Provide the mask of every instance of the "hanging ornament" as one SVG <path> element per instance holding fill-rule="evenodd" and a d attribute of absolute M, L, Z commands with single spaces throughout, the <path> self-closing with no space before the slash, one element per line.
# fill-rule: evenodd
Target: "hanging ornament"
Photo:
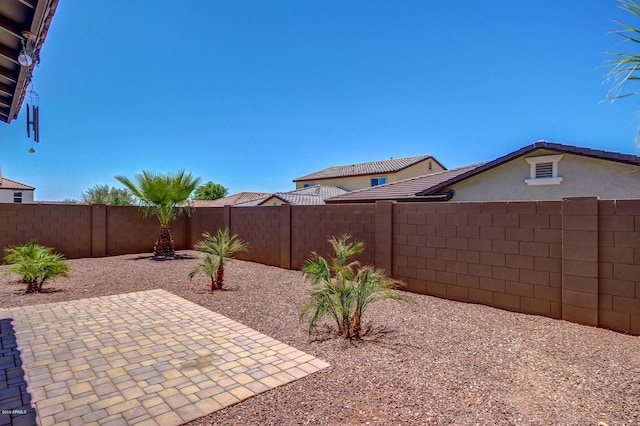
<path fill-rule="evenodd" d="M 32 76 L 33 66 L 39 65 L 39 58 L 35 48 L 36 35 L 28 31 L 23 31 L 22 48 L 17 60 L 27 74 L 26 81 L 30 83 L 26 92 L 27 106 L 26 110 L 27 114 L 26 118 L 27 132 L 28 139 L 30 138 L 33 131 L 33 139 L 37 144 L 40 140 L 39 123 L 39 95 L 34 89 Z M 29 152 L 34 153 L 33 143 Z"/>
<path fill-rule="evenodd" d="M 33 88 L 33 82 L 32 81 L 29 89 L 26 93 L 27 101 L 27 106 L 26 110 L 27 114 L 27 134 L 28 138 L 31 138 L 31 134 L 33 131 L 33 139 L 36 143 L 40 141 L 39 124 L 39 95 Z"/>

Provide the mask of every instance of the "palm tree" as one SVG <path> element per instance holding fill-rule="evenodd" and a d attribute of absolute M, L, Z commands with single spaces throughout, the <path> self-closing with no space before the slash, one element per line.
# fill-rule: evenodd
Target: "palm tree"
<path fill-rule="evenodd" d="M 231 235 L 228 228 L 218 229 L 217 234 L 211 235 L 208 231 L 201 235 L 205 238 L 195 245 L 195 249 L 210 254 L 215 255 L 217 259 L 218 265 L 216 273 L 216 288 L 223 289 L 224 269 L 224 264 L 230 260 L 234 259 L 236 253 L 243 251 L 244 253 L 250 248 L 246 242 L 239 238 L 237 234 Z M 214 288 L 212 284 L 212 289 Z"/>
<path fill-rule="evenodd" d="M 622 89 L 625 83 L 629 81 L 636 81 L 640 80 L 640 54 L 625 53 L 617 52 L 607 52 L 614 56 L 608 64 L 613 68 L 606 76 L 612 80 L 612 86 L 608 95 L 609 100 L 614 101 L 621 98 L 639 94 L 640 91 L 636 90 L 623 94 Z M 623 23 L 619 21 L 614 21 L 622 28 L 612 31 L 616 34 L 620 35 L 624 40 L 640 45 L 640 30 L 634 26 Z M 636 18 L 640 18 L 640 3 L 633 0 L 619 0 L 621 9 L 631 14 Z"/>
<path fill-rule="evenodd" d="M 210 254 L 206 254 L 201 263 L 197 264 L 195 268 L 189 273 L 190 281 L 195 275 L 202 274 L 210 278 L 211 284 L 211 292 L 218 288 L 216 281 L 217 275 L 218 270 L 220 266 L 220 258 L 216 256 Z"/>
<path fill-rule="evenodd" d="M 169 227 L 169 223 L 176 214 L 183 210 L 190 215 L 189 197 L 200 181 L 200 177 L 194 178 L 191 173 L 187 173 L 183 170 L 176 173 L 164 174 L 144 171 L 136 176 L 134 181 L 119 175 L 114 177 L 120 182 L 139 199 L 141 207 L 146 215 L 151 214 L 156 215 L 160 223 L 160 236 L 154 247 L 154 257 L 170 258 L 175 256 L 175 248 Z"/>
<path fill-rule="evenodd" d="M 8 270 L 9 273 L 20 275 L 23 283 L 27 284 L 27 293 L 41 292 L 43 284 L 46 280 L 52 279 L 58 276 L 66 276 L 68 271 L 68 266 L 65 258 L 62 254 L 54 252 L 52 248 L 39 245 L 36 240 L 30 240 L 27 244 L 19 246 L 11 246 L 5 249 L 5 262 L 12 265 Z"/>
<path fill-rule="evenodd" d="M 338 238 L 332 237 L 329 241 L 332 247 L 333 253 L 329 261 L 315 252 L 312 253 L 312 257 L 306 261 L 302 271 L 305 278 L 310 280 L 313 286 L 313 290 L 309 297 L 309 301 L 303 308 L 300 316 L 301 320 L 305 318 L 309 321 L 309 334 L 314 331 L 318 323 L 323 317 L 328 316 L 334 320 L 338 329 L 338 335 L 348 339 L 359 339 L 362 327 L 362 316 L 370 304 L 380 300 L 388 299 L 399 301 L 409 301 L 409 299 L 394 291 L 394 287 L 403 284 L 386 276 L 383 271 L 368 265 L 361 267 L 359 263 L 350 259 L 364 250 L 363 242 L 349 241 L 351 237 L 345 233 Z"/>

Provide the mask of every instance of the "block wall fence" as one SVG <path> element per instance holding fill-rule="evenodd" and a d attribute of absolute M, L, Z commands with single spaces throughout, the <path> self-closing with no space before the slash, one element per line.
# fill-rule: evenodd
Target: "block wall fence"
<path fill-rule="evenodd" d="M 191 216 L 179 215 L 170 225 L 177 250 L 190 249 L 204 231 L 214 232 L 221 227 L 228 227 L 251 245 L 251 251 L 238 255 L 240 259 L 290 269 L 300 269 L 312 250 L 329 255 L 328 237 L 348 233 L 365 244 L 366 249 L 359 260 L 386 270 L 395 278 L 404 281 L 410 291 L 467 302 L 479 303 L 513 311 L 540 315 L 640 335 L 640 200 L 604 200 L 589 197 L 547 201 L 431 203 L 399 203 L 385 201 L 369 204 L 346 204 L 342 205 L 202 208 L 194 209 Z M 0 204 L 0 247 L 23 243 L 32 237 L 71 258 L 96 257 L 134 253 L 149 253 L 159 233 L 158 219 L 142 217 L 137 207 L 94 205 Z"/>

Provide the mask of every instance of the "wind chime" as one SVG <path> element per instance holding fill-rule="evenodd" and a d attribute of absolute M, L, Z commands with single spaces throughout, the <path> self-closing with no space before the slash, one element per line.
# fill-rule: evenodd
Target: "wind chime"
<path fill-rule="evenodd" d="M 36 36 L 32 33 L 28 31 L 23 31 L 24 38 L 22 41 L 22 50 L 18 57 L 18 61 L 23 68 L 26 74 L 25 82 L 29 82 L 28 90 L 26 92 L 26 98 L 27 102 L 26 109 L 26 123 L 27 135 L 30 140 L 33 133 L 33 140 L 38 144 L 40 140 L 39 123 L 39 95 L 34 89 L 32 75 L 34 60 L 36 65 L 40 62 L 35 51 L 35 44 Z M 33 142 L 28 152 L 35 153 Z"/>
<path fill-rule="evenodd" d="M 27 98 L 26 121 L 28 138 L 31 138 L 31 133 L 33 133 L 33 140 L 38 144 L 40 140 L 39 129 L 39 95 L 33 88 L 33 83 L 32 81 L 30 87 L 26 94 Z M 31 147 L 29 150 L 30 153 L 36 153 L 32 143 Z"/>

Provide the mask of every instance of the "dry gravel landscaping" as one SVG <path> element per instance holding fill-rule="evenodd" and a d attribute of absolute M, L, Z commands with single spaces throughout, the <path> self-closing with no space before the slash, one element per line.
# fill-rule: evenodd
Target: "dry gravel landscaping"
<path fill-rule="evenodd" d="M 179 260 L 155 261 L 148 255 L 130 255 L 69 261 L 70 276 L 44 285 L 51 291 L 41 294 L 22 294 L 23 286 L 12 276 L 0 275 L 0 307 L 19 306 L 162 288 L 329 362 L 331 367 L 311 376 L 257 396 L 193 422 L 188 425 L 379 424 L 510 424 L 597 425 L 601 421 L 609 425 L 640 424 L 640 337 L 623 334 L 542 317 L 509 312 L 479 305 L 461 303 L 422 295 L 410 295 L 416 304 L 411 306 L 385 301 L 372 305 L 364 319 L 367 332 L 362 341 L 352 343 L 334 337 L 321 327 L 320 335 L 310 338 L 304 325 L 298 321 L 299 313 L 311 286 L 301 278 L 301 273 L 244 261 L 232 261 L 225 271 L 225 291 L 208 292 L 208 280 L 201 276 L 189 281 L 188 274 L 203 254 L 193 251 L 183 251 Z"/>

